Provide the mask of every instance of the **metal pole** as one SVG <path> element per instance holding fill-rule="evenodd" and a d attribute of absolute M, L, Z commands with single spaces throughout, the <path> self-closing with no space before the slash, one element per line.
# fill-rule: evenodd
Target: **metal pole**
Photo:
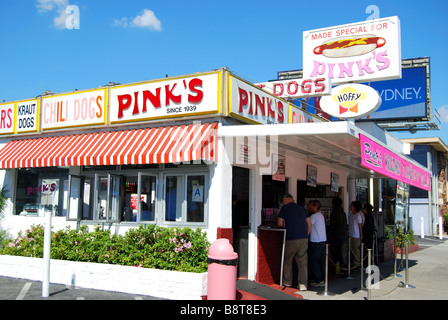
<path fill-rule="evenodd" d="M 351 277 L 351 266 L 350 262 L 351 258 L 351 239 L 349 236 L 348 241 L 348 275 L 346 279 L 353 279 L 355 278 Z"/>
<path fill-rule="evenodd" d="M 42 298 L 49 298 L 50 269 L 50 258 L 51 252 L 50 254 L 51 246 L 51 227 L 52 211 L 45 210 L 45 218 L 44 241 L 43 259 L 44 265 L 43 271 L 42 294 Z"/>
<path fill-rule="evenodd" d="M 394 259 L 394 277 L 402 277 L 402 275 L 398 275 L 397 272 L 397 266 L 396 249 L 396 232 L 395 227 L 394 225 L 393 234 L 393 241 L 394 245 L 393 249 Z"/>
<path fill-rule="evenodd" d="M 423 239 L 425 238 L 424 229 L 424 219 L 425 218 L 421 217 L 421 238 Z"/>
<path fill-rule="evenodd" d="M 280 286 L 283 286 L 283 278 L 284 260 L 285 249 L 286 235 L 286 229 L 283 229 L 283 237 L 282 254 L 281 262 L 280 279 Z"/>
<path fill-rule="evenodd" d="M 378 251 L 377 247 L 378 249 L 377 243 L 378 239 L 377 241 L 377 234 L 375 231 L 374 236 L 374 238 L 372 251 L 373 255 L 373 264 L 377 263 L 376 262 L 376 260 L 375 260 L 378 256 L 377 249 Z"/>
<path fill-rule="evenodd" d="M 364 257 L 363 255 L 364 245 L 361 241 L 361 250 L 360 257 L 361 255 L 360 264 L 360 278 L 361 282 L 360 287 L 361 290 L 364 289 L 363 278 L 364 280 L 363 269 L 363 261 Z"/>
<path fill-rule="evenodd" d="M 405 277 L 405 281 L 404 285 L 402 281 L 400 284 L 400 287 L 405 288 L 415 288 L 415 286 L 409 284 L 409 276 L 408 259 L 408 242 L 406 242 L 406 255 L 405 253 L 406 263 Z"/>
<path fill-rule="evenodd" d="M 443 239 L 443 223 L 442 216 L 439 216 L 439 239 Z"/>
<path fill-rule="evenodd" d="M 369 283 L 367 285 L 368 292 L 368 296 L 367 299 L 370 300 L 371 300 L 371 291 L 370 274 L 371 270 L 366 278 L 369 279 Z M 368 270 L 370 270 L 371 262 L 371 253 L 372 249 L 367 249 L 368 259 Z"/>
<path fill-rule="evenodd" d="M 328 291 L 328 262 L 329 248 L 329 244 L 326 244 L 326 253 L 325 270 L 325 287 L 324 292 L 320 292 L 316 293 L 319 295 L 326 296 L 332 296 L 335 294 Z"/>

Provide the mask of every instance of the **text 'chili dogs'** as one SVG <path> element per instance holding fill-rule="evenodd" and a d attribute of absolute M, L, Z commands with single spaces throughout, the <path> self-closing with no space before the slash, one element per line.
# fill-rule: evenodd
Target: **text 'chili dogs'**
<path fill-rule="evenodd" d="M 321 54 L 326 57 L 333 58 L 339 58 L 363 55 L 383 46 L 386 44 L 386 40 L 384 38 L 373 36 L 375 35 L 364 35 L 361 37 L 355 38 L 351 36 L 347 36 L 339 38 L 336 40 L 332 39 L 315 48 L 313 51 L 316 54 Z"/>

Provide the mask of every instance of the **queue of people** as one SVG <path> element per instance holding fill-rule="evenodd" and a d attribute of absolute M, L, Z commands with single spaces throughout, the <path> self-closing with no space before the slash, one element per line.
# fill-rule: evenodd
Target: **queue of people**
<path fill-rule="evenodd" d="M 296 204 L 292 195 L 288 194 L 283 196 L 282 201 L 283 205 L 278 216 L 277 225 L 286 229 L 286 236 L 283 277 L 283 286 L 292 286 L 293 280 L 293 262 L 296 262 L 298 270 L 297 281 L 299 291 L 307 291 L 308 279 L 308 269 L 311 273 L 310 285 L 316 287 L 323 287 L 325 283 L 325 267 L 327 234 L 325 218 L 321 211 L 321 203 L 318 199 L 310 201 L 305 209 L 304 199 Z M 361 257 L 360 246 L 361 240 L 367 248 L 371 248 L 373 243 L 375 228 L 373 216 L 373 206 L 367 203 L 363 206 L 360 201 L 354 201 L 350 203 L 348 218 L 342 207 L 342 200 L 336 196 L 332 201 L 332 210 L 330 214 L 330 229 L 328 234 L 331 238 L 333 258 L 337 274 L 341 273 L 341 269 L 348 264 L 349 252 L 351 252 L 354 266 L 359 267 Z"/>

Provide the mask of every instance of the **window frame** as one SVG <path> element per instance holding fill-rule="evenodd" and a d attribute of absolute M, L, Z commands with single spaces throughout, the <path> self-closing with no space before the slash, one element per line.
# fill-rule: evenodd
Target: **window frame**
<path fill-rule="evenodd" d="M 144 169 L 138 168 L 130 168 L 123 170 L 119 165 L 114 172 L 105 172 L 99 169 L 97 171 L 91 170 L 85 171 L 81 169 L 81 173 L 73 176 L 78 176 L 83 180 L 91 179 L 93 190 L 89 196 L 92 213 L 91 218 L 84 218 L 82 208 L 77 220 L 68 220 L 71 221 L 77 221 L 84 224 L 113 223 L 132 226 L 154 224 L 163 226 L 180 227 L 207 228 L 209 219 L 209 212 L 208 208 L 210 177 L 209 166 L 194 167 L 180 166 L 175 168 L 167 167 L 160 165 L 159 168 Z M 122 185 L 127 177 L 137 177 L 138 190 L 137 215 L 136 221 L 126 221 L 122 219 L 120 212 L 112 218 L 110 212 L 106 212 L 105 219 L 99 219 L 98 207 L 99 183 L 101 178 L 108 178 L 107 203 L 107 209 L 110 205 L 111 189 L 111 177 L 120 177 L 120 185 Z M 188 206 L 187 199 L 188 181 L 190 176 L 204 176 L 204 198 L 203 202 L 204 208 L 204 214 L 203 221 L 199 222 L 191 222 L 187 221 L 187 212 Z M 165 216 L 166 212 L 166 187 L 167 183 L 166 178 L 170 176 L 181 176 L 183 180 L 181 186 L 181 215 L 179 221 L 168 221 Z M 154 220 L 141 220 L 141 216 L 142 210 L 141 206 L 142 202 L 141 198 L 142 194 L 142 183 L 145 176 L 156 178 Z M 124 192 L 120 192 L 120 206 L 119 211 L 123 209 L 123 200 Z M 70 202 L 70 189 L 68 195 Z"/>
<path fill-rule="evenodd" d="M 208 209 L 209 179 L 209 173 L 205 171 L 192 171 L 187 173 L 184 171 L 176 171 L 169 172 L 163 172 L 162 175 L 163 176 L 161 200 L 162 203 L 161 210 L 158 211 L 161 216 L 162 222 L 163 225 L 172 226 L 179 226 L 200 227 L 205 228 L 208 224 L 208 217 L 209 213 Z M 203 221 L 199 222 L 191 222 L 187 221 L 187 196 L 188 184 L 187 186 L 189 176 L 204 176 L 204 214 Z M 181 198 L 182 203 L 181 208 L 182 208 L 181 217 L 181 221 L 170 221 L 166 220 L 166 191 L 167 183 L 166 178 L 170 176 L 182 176 L 182 200 Z"/>
<path fill-rule="evenodd" d="M 157 224 L 157 214 L 159 210 L 158 208 L 160 207 L 159 200 L 159 191 L 158 193 L 159 185 L 159 175 L 154 173 L 150 173 L 138 171 L 138 189 L 137 212 L 137 216 L 136 223 L 141 224 Z M 154 220 L 141 220 L 141 210 L 142 204 L 141 206 L 142 200 L 141 201 L 142 192 L 142 178 L 145 177 L 155 177 L 156 179 L 155 196 Z"/>
<path fill-rule="evenodd" d="M 79 175 L 75 175 L 69 174 L 69 180 L 68 194 L 67 211 L 66 220 L 69 221 L 76 221 L 78 222 L 82 220 L 83 200 L 82 194 L 84 197 L 84 187 L 85 177 Z M 77 211 L 76 218 L 71 218 L 72 202 L 72 183 L 74 178 L 80 180 L 78 191 L 79 193 L 79 197 L 77 201 Z"/>

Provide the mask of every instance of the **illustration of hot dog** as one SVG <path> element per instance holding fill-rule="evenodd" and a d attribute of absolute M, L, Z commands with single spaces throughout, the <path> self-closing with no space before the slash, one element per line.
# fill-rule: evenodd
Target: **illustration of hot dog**
<path fill-rule="evenodd" d="M 383 46 L 386 44 L 386 39 L 369 34 L 359 37 L 355 38 L 352 36 L 347 36 L 329 40 L 314 49 L 314 54 L 321 54 L 326 57 L 333 58 L 339 58 L 363 55 Z"/>

